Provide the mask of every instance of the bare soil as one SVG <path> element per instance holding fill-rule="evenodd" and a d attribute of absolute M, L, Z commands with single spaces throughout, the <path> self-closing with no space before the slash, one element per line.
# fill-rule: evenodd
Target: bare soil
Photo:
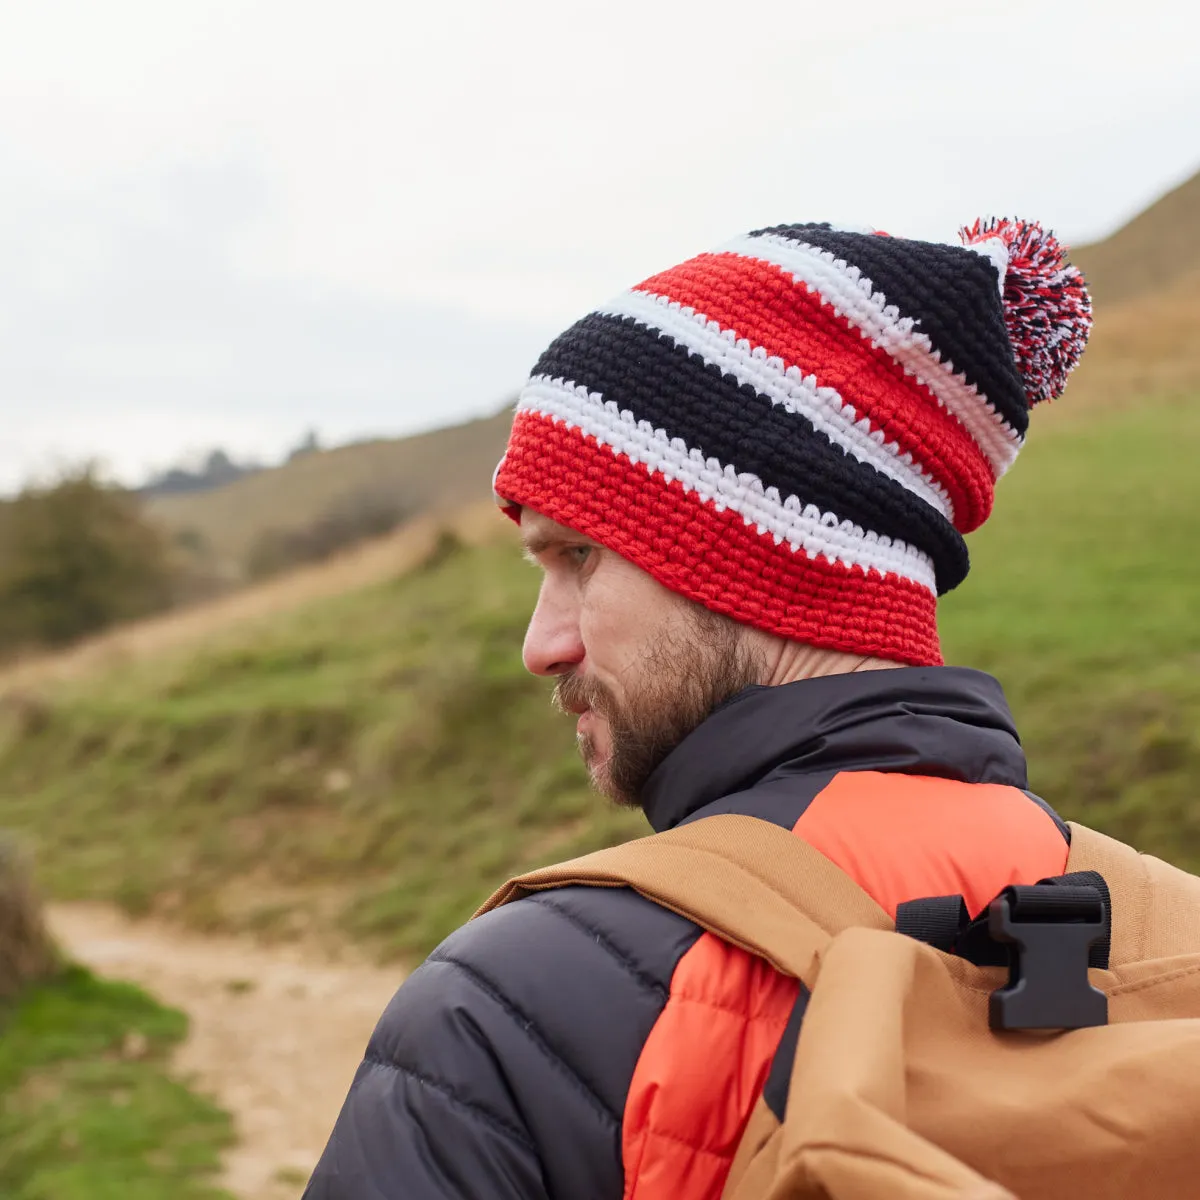
<path fill-rule="evenodd" d="M 52 932 L 69 956 L 105 976 L 134 981 L 164 1002 L 187 1012 L 192 1028 L 175 1061 L 176 1071 L 234 1115 L 240 1142 L 227 1157 L 224 1186 L 244 1200 L 294 1200 L 299 1196 L 330 1132 L 374 1024 L 404 976 L 399 967 L 380 968 L 361 961 L 315 961 L 311 947 L 264 947 L 243 939 L 189 935 L 149 921 L 133 922 L 109 906 L 53 905 L 47 914 Z"/>

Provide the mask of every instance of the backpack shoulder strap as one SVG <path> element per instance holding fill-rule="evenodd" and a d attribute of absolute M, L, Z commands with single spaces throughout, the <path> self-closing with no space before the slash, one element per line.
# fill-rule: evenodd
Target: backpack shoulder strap
<path fill-rule="evenodd" d="M 511 879 L 484 904 L 476 916 L 536 891 L 578 884 L 607 887 L 629 886 L 654 902 L 684 916 L 731 943 L 764 958 L 782 973 L 811 982 L 814 958 L 822 953 L 833 936 L 852 925 L 891 930 L 894 926 L 884 910 L 835 864 L 788 830 L 758 818 L 731 814 L 714 816 Z"/>
<path fill-rule="evenodd" d="M 1111 962 L 1115 965 L 1200 952 L 1200 879 L 1152 856 L 1141 854 L 1130 846 L 1077 823 L 1070 822 L 1071 844 L 1066 871 L 1097 871 L 1104 877 L 1111 897 Z"/>

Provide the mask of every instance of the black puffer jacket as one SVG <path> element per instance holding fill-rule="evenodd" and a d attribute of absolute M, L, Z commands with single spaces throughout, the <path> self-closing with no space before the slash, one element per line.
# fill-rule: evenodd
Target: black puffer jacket
<path fill-rule="evenodd" d="M 401 987 L 379 1022 L 323 1156 L 305 1194 L 308 1200 L 440 1200 L 444 1198 L 619 1200 L 623 1192 L 622 1113 L 640 1052 L 667 999 L 674 967 L 702 933 L 696 926 L 626 890 L 568 888 L 529 897 L 475 920 L 453 934 Z M 657 831 L 718 812 L 748 814 L 792 828 L 815 796 L 839 773 L 872 769 L 1026 788 L 1025 760 L 1000 687 L 990 676 L 958 668 L 910 668 L 826 678 L 746 691 L 719 709 L 669 756 L 651 779 L 644 798 L 647 817 Z"/>

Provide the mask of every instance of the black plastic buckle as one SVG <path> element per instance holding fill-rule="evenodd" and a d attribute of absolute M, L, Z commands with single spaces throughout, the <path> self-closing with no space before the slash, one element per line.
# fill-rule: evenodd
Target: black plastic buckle
<path fill-rule="evenodd" d="M 990 995 L 989 1024 L 993 1030 L 1065 1030 L 1106 1025 L 1108 1020 L 1107 997 L 1089 983 L 1088 970 L 1092 947 L 1106 939 L 1109 931 L 1105 899 L 1100 888 L 1092 886 L 1042 886 L 1008 886 L 988 907 L 987 929 L 992 939 L 1010 945 L 1009 984 Z"/>

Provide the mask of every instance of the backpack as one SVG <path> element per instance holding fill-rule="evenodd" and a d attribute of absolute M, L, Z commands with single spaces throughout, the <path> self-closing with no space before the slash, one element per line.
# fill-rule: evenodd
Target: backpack
<path fill-rule="evenodd" d="M 1078 1195 L 1096 1199 L 1200 1196 L 1200 879 L 1073 822 L 1066 876 L 1033 886 L 1006 888 L 979 920 L 969 922 L 960 897 L 941 897 L 900 906 L 895 922 L 838 867 L 786 829 L 746 815 L 718 815 L 518 877 L 496 892 L 480 913 L 534 891 L 566 885 L 627 886 L 799 979 L 811 992 L 797 1044 L 783 1125 L 759 1102 L 741 1140 L 723 1195 L 729 1200 L 953 1200 L 1037 1200 Z"/>

